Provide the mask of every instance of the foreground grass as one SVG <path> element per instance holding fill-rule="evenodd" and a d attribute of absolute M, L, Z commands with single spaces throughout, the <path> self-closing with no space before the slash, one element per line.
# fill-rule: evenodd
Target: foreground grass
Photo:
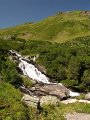
<path fill-rule="evenodd" d="M 21 101 L 22 95 L 19 90 L 16 89 L 11 85 L 7 83 L 3 82 L 0 81 L 0 120 L 65 120 L 65 114 L 68 113 L 78 112 L 79 113 L 90 113 L 90 104 L 82 103 L 84 104 L 80 103 L 77 103 L 79 102 L 72 104 L 60 104 L 57 106 L 51 105 L 43 106 L 42 110 L 41 108 L 40 111 L 41 111 L 39 115 L 39 110 L 25 106 Z"/>
<path fill-rule="evenodd" d="M 29 116 L 28 117 L 28 112 L 27 107 L 24 106 L 21 102 L 22 95 L 19 90 L 16 89 L 11 85 L 7 83 L 3 82 L 0 81 L 0 120 L 28 120 Z"/>
<path fill-rule="evenodd" d="M 90 104 L 88 104 L 82 103 L 84 104 L 80 103 L 76 103 L 72 104 L 64 105 L 66 104 L 59 104 L 61 105 L 54 107 L 56 106 L 51 105 L 47 106 L 44 106 L 43 112 L 40 116 L 40 120 L 65 120 L 65 114 L 68 113 L 78 112 L 79 113 L 90 113 Z"/>

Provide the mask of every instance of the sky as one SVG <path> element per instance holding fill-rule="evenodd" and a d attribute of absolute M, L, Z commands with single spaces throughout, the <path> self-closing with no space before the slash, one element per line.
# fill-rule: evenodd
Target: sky
<path fill-rule="evenodd" d="M 81 10 L 90 10 L 90 0 L 0 0 L 0 28 L 4 28 L 13 26 L 21 24 L 28 22 L 36 22 L 54 14 L 60 11 L 64 11 Z"/>

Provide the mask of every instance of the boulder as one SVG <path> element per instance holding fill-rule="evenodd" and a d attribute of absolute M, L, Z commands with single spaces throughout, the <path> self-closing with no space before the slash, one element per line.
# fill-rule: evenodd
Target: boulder
<path fill-rule="evenodd" d="M 28 106 L 37 108 L 39 102 L 39 98 L 35 96 L 31 96 L 27 94 L 24 94 L 23 98 L 22 99 L 23 102 Z"/>
<path fill-rule="evenodd" d="M 44 96 L 48 95 L 55 96 L 59 99 L 61 100 L 69 97 L 70 90 L 69 90 L 65 87 L 63 85 L 57 84 L 47 84 L 41 85 L 37 84 L 37 86 L 36 84 L 33 90 L 31 87 L 32 93 L 33 91 L 35 95 L 40 96 Z"/>
<path fill-rule="evenodd" d="M 49 104 L 53 105 L 57 105 L 61 102 L 60 101 L 57 97 L 48 95 L 46 96 L 42 96 L 42 98 L 40 100 L 40 106 L 43 107 L 43 105 L 48 105 Z"/>
<path fill-rule="evenodd" d="M 90 100 L 90 92 L 86 94 L 85 97 L 86 100 Z"/>
<path fill-rule="evenodd" d="M 42 108 L 44 104 L 45 105 L 49 105 L 48 104 L 54 105 L 58 105 L 60 102 L 60 101 L 57 97 L 48 95 L 46 96 L 39 97 L 33 96 L 27 94 L 23 94 L 25 95 L 22 97 L 22 102 L 23 102 L 28 106 L 33 107 L 39 109 L 37 108 Z"/>

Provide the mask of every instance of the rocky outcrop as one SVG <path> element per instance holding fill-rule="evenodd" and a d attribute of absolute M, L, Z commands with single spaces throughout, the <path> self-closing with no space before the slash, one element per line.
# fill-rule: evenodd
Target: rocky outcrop
<path fill-rule="evenodd" d="M 35 93 L 34 94 L 37 96 L 44 96 L 48 95 L 55 96 L 59 99 L 61 100 L 69 97 L 69 95 L 70 91 L 65 87 L 63 85 L 57 84 L 42 84 L 44 85 L 37 84 L 36 86 L 35 84 L 35 87 L 33 87 L 29 90 Z"/>
<path fill-rule="evenodd" d="M 90 101 L 90 93 L 88 93 L 85 95 L 85 99 Z"/>
<path fill-rule="evenodd" d="M 22 100 L 25 104 L 29 106 L 38 108 L 38 106 L 43 107 L 41 106 L 49 104 L 58 105 L 62 99 L 65 99 L 69 97 L 69 94 L 70 92 L 67 88 L 60 84 L 37 84 L 33 87 L 28 89 L 28 91 L 27 90 L 24 86 L 24 91 L 25 89 L 26 93 L 29 91 L 30 93 L 28 94 L 30 95 L 26 94 L 25 93 L 22 99 Z"/>
<path fill-rule="evenodd" d="M 36 108 L 44 107 L 42 106 L 50 104 L 53 105 L 57 105 L 61 102 L 60 101 L 57 97 L 53 96 L 49 96 L 51 95 L 47 96 L 37 97 L 38 96 L 33 96 L 25 94 L 24 95 L 22 99 L 22 103 L 23 102 L 28 106 Z"/>

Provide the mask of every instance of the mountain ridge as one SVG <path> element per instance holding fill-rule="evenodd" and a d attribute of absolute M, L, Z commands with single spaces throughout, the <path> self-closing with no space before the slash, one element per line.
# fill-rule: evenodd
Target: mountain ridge
<path fill-rule="evenodd" d="M 20 38 L 28 40 L 47 40 L 53 42 L 58 42 L 60 43 L 65 42 L 69 40 L 76 39 L 74 38 L 89 36 L 90 34 L 90 11 L 71 11 L 69 12 L 59 12 L 53 16 L 51 16 L 45 19 L 38 22 L 34 23 L 29 22 L 21 25 L 5 29 L 0 30 L 0 35 L 1 39 L 2 37 L 6 39 L 15 38 Z"/>

